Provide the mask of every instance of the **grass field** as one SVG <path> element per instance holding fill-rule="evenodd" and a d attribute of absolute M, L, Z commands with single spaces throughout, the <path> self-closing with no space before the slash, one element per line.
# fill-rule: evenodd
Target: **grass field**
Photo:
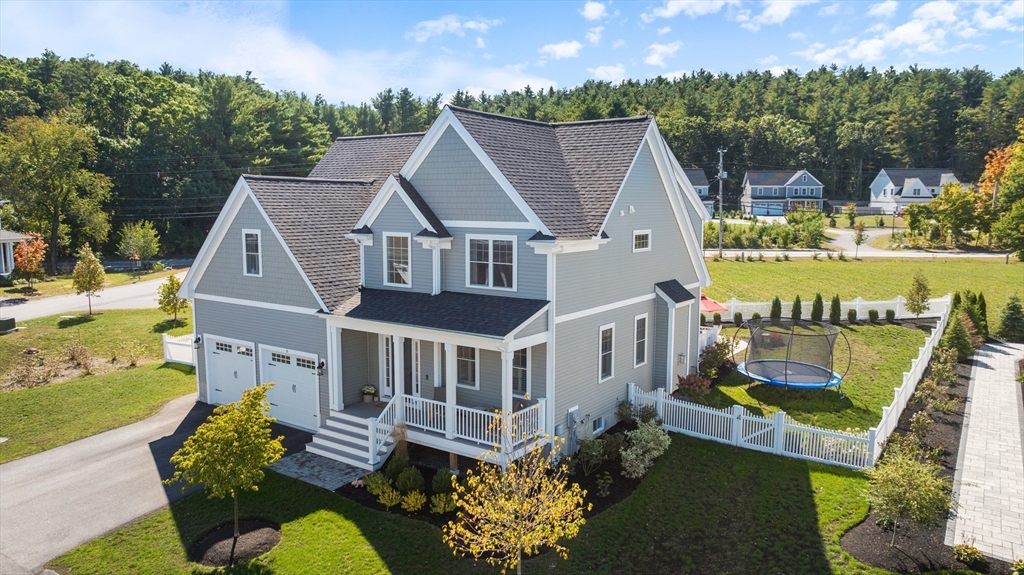
<path fill-rule="evenodd" d="M 670 448 L 633 495 L 585 523 L 578 538 L 569 542 L 568 562 L 551 553 L 525 561 L 523 573 L 669 574 L 682 573 L 746 574 L 755 573 L 819 574 L 828 572 L 873 575 L 885 573 L 859 564 L 839 548 L 839 535 L 866 515 L 865 481 L 861 473 L 754 452 L 676 435 Z M 245 494 L 241 500 L 242 516 L 268 518 L 282 525 L 282 543 L 252 564 L 230 571 L 250 574 L 355 573 L 495 573 L 499 571 L 466 559 L 455 559 L 434 525 L 368 509 L 332 493 L 270 473 L 258 492 Z M 152 515 L 63 555 L 49 566 L 64 574 L 153 573 L 184 574 L 212 572 L 186 560 L 185 549 L 206 531 L 230 519 L 230 500 L 211 500 L 198 493 Z"/>
<path fill-rule="evenodd" d="M 81 378 L 34 388 L 0 393 L 0 436 L 9 438 L 0 445 L 0 464 L 46 450 L 111 429 L 139 421 L 156 413 L 167 401 L 194 391 L 197 385 L 192 367 L 172 364 L 150 364 L 141 367 Z"/>
<path fill-rule="evenodd" d="M 70 275 L 54 276 L 54 281 L 33 281 L 33 286 L 37 291 L 29 298 L 36 299 L 61 295 L 67 295 L 76 293 L 73 287 Z M 105 287 L 109 288 L 134 283 L 137 279 L 137 275 L 133 272 L 108 272 L 106 276 L 106 283 Z M 142 272 L 141 281 L 160 279 L 182 271 L 182 268 L 172 270 L 163 270 L 159 272 Z M 22 288 L 28 285 L 17 285 L 19 286 L 2 288 L 2 295 L 13 297 L 23 297 Z"/>
<path fill-rule="evenodd" d="M 958 290 L 970 289 L 983 292 L 987 299 L 990 330 L 994 331 L 998 324 L 999 313 L 1009 296 L 1016 291 L 1024 297 L 1024 263 L 1012 260 L 1008 265 L 1001 259 L 945 259 L 940 255 L 933 259 L 871 260 L 852 261 L 795 259 L 788 262 L 761 262 L 707 261 L 713 284 L 703 291 L 710 297 L 723 302 L 734 297 L 746 301 L 770 301 L 774 295 L 789 301 L 798 294 L 805 303 L 805 316 L 815 292 L 820 292 L 827 300 L 836 293 L 844 300 L 851 300 L 859 296 L 865 299 L 891 299 L 898 295 L 906 295 L 914 275 L 920 270 L 929 281 L 933 298 Z"/>

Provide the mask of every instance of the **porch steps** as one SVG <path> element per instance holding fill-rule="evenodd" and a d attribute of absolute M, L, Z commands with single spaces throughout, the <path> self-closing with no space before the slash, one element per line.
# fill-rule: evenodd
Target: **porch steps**
<path fill-rule="evenodd" d="M 370 464 L 370 439 L 369 420 L 335 411 L 332 411 L 329 417 L 323 421 L 318 431 L 313 437 L 312 442 L 306 445 L 306 451 L 368 470 L 378 470 L 393 448 L 393 441 L 389 439 L 383 447 L 375 465 Z"/>

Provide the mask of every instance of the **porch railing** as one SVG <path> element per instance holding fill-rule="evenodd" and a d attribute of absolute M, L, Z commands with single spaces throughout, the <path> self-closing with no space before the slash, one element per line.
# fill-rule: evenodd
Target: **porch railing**
<path fill-rule="evenodd" d="M 380 450 L 384 445 L 391 434 L 397 421 L 400 421 L 398 405 L 396 405 L 402 396 L 397 396 L 390 401 L 382 412 L 375 418 L 370 418 L 370 423 L 369 428 L 371 432 L 370 443 L 370 463 L 373 464 L 377 463 Z"/>
<path fill-rule="evenodd" d="M 446 411 L 447 405 L 443 402 L 409 396 L 404 396 L 404 420 L 407 426 L 421 428 L 427 431 L 445 433 L 446 423 Z"/>
<path fill-rule="evenodd" d="M 490 446 L 498 444 L 501 429 L 499 414 L 470 407 L 456 406 L 455 410 L 456 416 L 456 422 L 455 437 Z"/>

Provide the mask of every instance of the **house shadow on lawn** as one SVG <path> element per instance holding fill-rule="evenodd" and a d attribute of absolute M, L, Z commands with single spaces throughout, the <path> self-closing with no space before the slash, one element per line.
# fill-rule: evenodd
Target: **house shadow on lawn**
<path fill-rule="evenodd" d="M 59 320 L 57 326 L 61 329 L 72 327 L 95 321 L 100 313 L 97 312 L 91 315 L 85 314 L 72 317 L 67 317 Z"/>

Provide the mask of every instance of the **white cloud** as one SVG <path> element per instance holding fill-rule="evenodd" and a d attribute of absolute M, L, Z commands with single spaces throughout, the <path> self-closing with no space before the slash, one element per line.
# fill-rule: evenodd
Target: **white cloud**
<path fill-rule="evenodd" d="M 915 10 L 913 14 L 915 18 L 928 21 L 934 21 L 948 23 L 956 21 L 956 5 L 946 0 L 936 0 L 925 4 Z"/>
<path fill-rule="evenodd" d="M 802 40 L 806 39 L 806 34 L 802 32 L 792 32 L 787 36 L 791 39 L 798 40 Z"/>
<path fill-rule="evenodd" d="M 607 14 L 607 9 L 605 5 L 599 2 L 588 1 L 580 11 L 584 18 L 589 21 L 596 21 L 604 18 Z"/>
<path fill-rule="evenodd" d="M 841 6 L 838 2 L 830 5 L 823 7 L 818 11 L 818 16 L 833 16 L 839 13 Z"/>
<path fill-rule="evenodd" d="M 668 33 L 672 31 L 670 26 L 666 26 L 657 30 L 657 34 L 659 35 L 663 35 Z"/>
<path fill-rule="evenodd" d="M 896 12 L 898 8 L 898 2 L 895 0 L 885 0 L 885 1 L 871 5 L 867 12 L 867 16 L 887 18 L 893 16 Z"/>
<path fill-rule="evenodd" d="M 540 52 L 549 56 L 556 60 L 565 58 L 578 57 L 580 49 L 584 46 L 576 40 L 571 41 L 565 41 L 558 43 L 548 44 L 540 48 Z"/>
<path fill-rule="evenodd" d="M 1004 4 L 982 5 L 977 8 L 973 16 L 974 22 L 983 29 L 993 30 L 1021 31 L 1024 27 L 1019 23 L 1015 24 L 1014 21 L 1024 20 L 1024 2 L 1012 0 Z M 997 8 L 991 13 L 987 8 Z"/>
<path fill-rule="evenodd" d="M 967 26 L 962 28 L 957 29 L 955 33 L 959 36 L 965 38 L 970 38 L 975 36 L 979 34 L 979 30 L 970 26 Z"/>
<path fill-rule="evenodd" d="M 419 22 L 404 36 L 408 39 L 413 39 L 418 42 L 424 42 L 432 37 L 448 34 L 463 36 L 467 30 L 482 34 L 487 32 L 490 28 L 502 24 L 500 19 L 489 20 L 480 18 L 467 20 L 457 14 L 450 14 L 437 19 Z"/>
<path fill-rule="evenodd" d="M 770 66 L 778 62 L 778 57 L 774 54 L 758 60 L 759 64 L 763 66 Z"/>
<path fill-rule="evenodd" d="M 486 48 L 485 40 L 481 37 L 477 37 L 476 40 L 476 44 L 477 48 L 482 48 L 480 49 Z"/>
<path fill-rule="evenodd" d="M 615 82 L 625 78 L 626 72 L 625 67 L 621 64 L 616 64 L 614 65 L 609 65 L 599 66 L 595 68 L 587 68 L 588 72 L 596 79 L 601 80 Z"/>
<path fill-rule="evenodd" d="M 647 47 L 648 54 L 644 61 L 648 65 L 663 67 L 667 66 L 664 58 L 673 56 L 682 46 L 682 42 L 677 41 L 667 44 L 653 44 Z"/>
<path fill-rule="evenodd" d="M 688 76 L 688 72 L 684 70 L 678 70 L 670 72 L 664 73 L 659 75 L 669 80 L 673 81 Z"/>
<path fill-rule="evenodd" d="M 645 22 L 650 23 L 659 18 L 669 19 L 683 13 L 693 18 L 704 15 L 713 14 L 719 12 L 722 8 L 728 4 L 735 3 L 734 1 L 720 0 L 665 0 L 662 6 L 655 8 L 650 12 L 645 12 L 641 14 L 641 19 Z"/>
<path fill-rule="evenodd" d="M 625 45 L 625 41 L 620 39 L 613 42 L 612 47 L 617 49 Z"/>
<path fill-rule="evenodd" d="M 802 5 L 815 3 L 817 0 L 767 0 L 763 3 L 764 7 L 761 13 L 755 16 L 751 17 L 746 13 L 738 14 L 736 20 L 741 23 L 741 27 L 753 31 L 758 31 L 762 26 L 780 24 L 786 21 L 793 13 L 798 8 Z"/>
<path fill-rule="evenodd" d="M 602 34 L 605 28 L 602 26 L 598 26 L 587 29 L 588 31 L 585 36 L 588 42 L 594 45 L 598 45 L 602 37 Z"/>

